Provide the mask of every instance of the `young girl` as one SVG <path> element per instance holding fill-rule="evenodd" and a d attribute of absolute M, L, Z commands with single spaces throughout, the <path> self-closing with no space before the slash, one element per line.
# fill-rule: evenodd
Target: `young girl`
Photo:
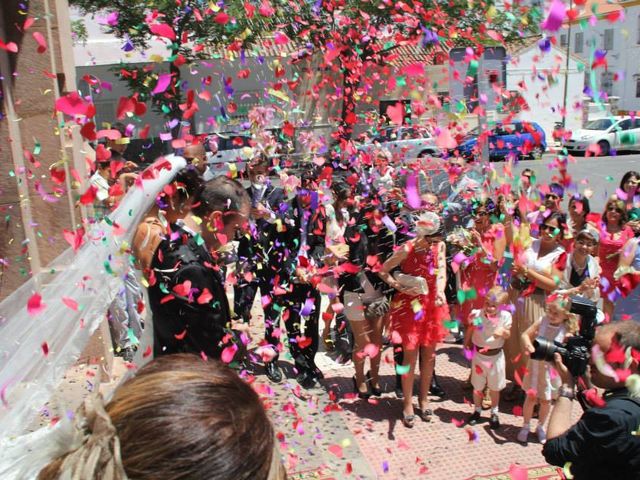
<path fill-rule="evenodd" d="M 508 293 L 499 286 L 495 286 L 488 291 L 483 309 L 471 310 L 468 321 L 469 333 L 465 346 L 469 350 L 474 349 L 472 364 L 471 382 L 474 389 L 473 393 L 475 410 L 466 423 L 474 426 L 480 418 L 482 407 L 484 389 L 488 384 L 491 401 L 491 407 L 490 428 L 495 429 L 499 428 L 498 410 L 500 391 L 506 387 L 505 357 L 503 347 L 505 339 L 509 338 L 512 321 L 511 313 L 504 308 L 508 300 Z"/>
<path fill-rule="evenodd" d="M 523 407 L 523 426 L 517 436 L 519 442 L 526 443 L 530 432 L 530 424 L 533 414 L 534 406 L 539 402 L 539 417 L 536 432 L 539 441 L 545 444 L 546 436 L 544 426 L 550 410 L 550 403 L 553 393 L 560 387 L 560 379 L 552 370 L 551 364 L 545 361 L 528 359 L 527 372 L 523 381 L 523 389 L 527 394 Z M 564 342 L 566 337 L 572 335 L 577 332 L 577 317 L 570 313 L 571 303 L 569 297 L 556 294 L 548 297 L 545 309 L 546 314 L 531 325 L 521 336 L 524 351 L 531 355 L 535 350 L 533 343 L 538 336 L 551 341 Z"/>
<path fill-rule="evenodd" d="M 435 349 L 438 342 L 442 341 L 446 333 L 443 321 L 449 318 L 449 312 L 445 297 L 446 275 L 445 247 L 440 219 L 434 212 L 422 212 L 415 221 L 416 238 L 409 241 L 399 249 L 383 264 L 378 276 L 397 291 L 393 298 L 389 315 L 394 331 L 400 335 L 404 354 L 404 365 L 396 367 L 399 374 L 402 369 L 403 408 L 403 424 L 408 428 L 413 428 L 415 421 L 413 402 L 413 391 L 414 371 L 418 354 L 420 354 L 420 383 L 419 396 L 420 418 L 426 422 L 430 422 L 434 412 L 429 408 L 428 395 L 435 362 Z M 399 267 L 404 277 L 391 275 L 391 271 Z M 401 279 L 413 278 L 413 285 L 409 285 Z"/>

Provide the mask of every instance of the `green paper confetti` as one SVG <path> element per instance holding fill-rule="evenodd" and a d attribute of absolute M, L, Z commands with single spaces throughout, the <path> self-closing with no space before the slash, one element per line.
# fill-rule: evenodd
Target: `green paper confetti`
<path fill-rule="evenodd" d="M 458 325 L 456 321 L 454 320 L 449 320 L 444 322 L 444 325 L 446 329 L 451 330 L 457 329 Z"/>
<path fill-rule="evenodd" d="M 410 368 L 410 365 L 402 365 L 396 364 L 395 370 L 397 375 L 403 375 L 409 372 Z"/>
<path fill-rule="evenodd" d="M 477 74 L 478 68 L 478 61 L 476 60 L 471 60 L 469 63 L 468 69 L 466 75 L 468 77 L 473 77 Z"/>
<path fill-rule="evenodd" d="M 111 275 L 114 273 L 111 267 L 109 262 L 107 261 L 104 262 L 104 267 L 106 272 Z"/>

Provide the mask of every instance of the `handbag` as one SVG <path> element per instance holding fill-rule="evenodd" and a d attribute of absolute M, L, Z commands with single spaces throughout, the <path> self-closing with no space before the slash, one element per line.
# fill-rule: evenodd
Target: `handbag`
<path fill-rule="evenodd" d="M 384 295 L 379 298 L 372 301 L 364 304 L 364 315 L 367 320 L 374 320 L 379 318 L 385 315 L 389 311 L 390 307 L 390 299 Z"/>

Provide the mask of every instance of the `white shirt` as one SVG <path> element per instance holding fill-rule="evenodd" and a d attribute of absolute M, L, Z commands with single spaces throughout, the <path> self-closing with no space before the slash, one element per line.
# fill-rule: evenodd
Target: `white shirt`
<path fill-rule="evenodd" d="M 478 309 L 470 312 L 470 317 L 474 319 L 480 319 L 481 323 L 474 322 L 475 327 L 473 333 L 472 340 L 475 345 L 482 348 L 493 349 L 502 348 L 504 344 L 504 338 L 500 336 L 495 338 L 494 334 L 495 330 L 501 327 L 508 330 L 512 327 L 512 317 L 511 313 L 505 310 L 499 311 L 497 317 L 489 318 L 483 314 L 482 310 Z"/>
<path fill-rule="evenodd" d="M 335 207 L 330 204 L 325 206 L 326 218 L 326 235 L 325 239 L 327 247 L 338 244 L 345 243 L 344 235 L 349 219 L 349 215 L 348 210 L 342 208 L 343 221 L 339 222 L 336 217 Z"/>
<path fill-rule="evenodd" d="M 534 270 L 540 273 L 551 273 L 551 269 L 554 263 L 557 261 L 561 254 L 565 252 L 564 247 L 558 246 L 553 250 L 547 254 L 541 257 L 538 256 L 540 248 L 540 240 L 536 239 L 532 243 L 530 247 L 524 251 L 526 267 Z"/>

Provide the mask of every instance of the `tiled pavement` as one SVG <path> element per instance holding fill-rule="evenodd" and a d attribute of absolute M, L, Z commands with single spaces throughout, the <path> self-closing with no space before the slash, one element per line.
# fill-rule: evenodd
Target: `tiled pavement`
<path fill-rule="evenodd" d="M 444 401 L 431 398 L 435 417 L 429 425 L 418 420 L 413 430 L 405 428 L 401 421 L 401 401 L 392 393 L 386 393 L 380 398 L 363 401 L 354 396 L 352 383 L 353 367 L 336 363 L 324 351 L 318 354 L 316 362 L 325 375 L 322 386 L 309 391 L 302 390 L 295 380 L 288 354 L 281 355 L 281 364 L 287 378 L 278 385 L 271 385 L 258 364 L 249 379 L 263 398 L 276 428 L 287 471 L 291 479 L 410 479 L 414 478 L 460 480 L 479 475 L 483 479 L 511 479 L 516 477 L 508 474 L 496 476 L 490 474 L 509 472 L 510 468 L 545 466 L 540 445 L 532 434 L 528 447 L 519 444 L 514 440 L 522 420 L 513 414 L 514 405 L 503 401 L 500 406 L 502 427 L 496 432 L 489 429 L 486 422 L 473 427 L 459 426 L 472 410 L 468 400 L 471 392 L 463 392 L 462 385 L 469 373 L 459 345 L 441 344 L 437 352 L 436 368 L 442 387 L 448 392 Z M 52 417 L 74 409 L 91 388 L 94 375 L 88 375 L 86 367 L 74 366 L 68 373 L 56 396 L 42 412 L 38 423 L 45 426 Z M 394 373 L 391 348 L 382 352 L 381 385 L 385 392 L 394 392 Z M 256 300 L 252 331 L 253 337 L 257 342 L 262 336 L 262 314 Z M 151 328 L 147 328 L 135 362 L 140 366 L 143 352 L 151 338 Z M 127 368 L 116 362 L 116 377 L 120 378 Z M 113 384 L 100 387 L 104 390 L 113 389 Z M 574 416 L 580 415 L 575 407 Z"/>
<path fill-rule="evenodd" d="M 499 473 L 546 465 L 541 453 L 541 446 L 532 433 L 528 446 L 523 446 L 515 440 L 523 419 L 514 415 L 514 404 L 502 401 L 500 407 L 501 429 L 494 431 L 488 428 L 488 419 L 474 427 L 465 427 L 462 422 L 471 412 L 471 391 L 463 391 L 463 383 L 470 371 L 459 345 L 441 344 L 437 351 L 436 371 L 448 397 L 441 401 L 432 396 L 433 420 L 430 424 L 418 421 L 413 429 L 407 429 L 401 422 L 401 403 L 393 392 L 395 379 L 391 348 L 384 349 L 381 365 L 381 388 L 386 392 L 379 398 L 372 398 L 367 401 L 354 397 L 351 377 L 355 374 L 351 365 L 339 365 L 323 352 L 318 354 L 316 362 L 325 375 L 321 387 L 308 392 L 298 386 L 291 368 L 290 357 L 280 361 L 289 379 L 279 385 L 270 385 L 260 367 L 256 368 L 255 382 L 260 393 L 267 399 L 272 418 L 279 434 L 288 472 L 293 479 L 357 478 L 459 480 L 481 475 L 485 478 L 509 479 L 513 476 L 491 476 Z M 255 325 L 254 338 L 259 339 L 260 312 L 254 312 Z M 579 415 L 579 408 L 575 408 L 574 417 Z M 522 411 L 518 403 L 515 412 Z M 531 473 L 530 478 L 540 478 Z"/>
<path fill-rule="evenodd" d="M 487 422 L 471 427 L 460 426 L 472 409 L 468 401 L 471 392 L 463 392 L 462 384 L 468 373 L 459 346 L 443 344 L 438 351 L 437 370 L 442 387 L 447 391 L 447 398 L 442 401 L 432 398 L 433 421 L 429 424 L 418 421 L 413 429 L 405 428 L 400 419 L 401 403 L 393 393 L 386 393 L 380 398 L 367 401 L 353 398 L 352 367 L 337 365 L 323 353 L 319 355 L 318 364 L 324 373 L 323 388 L 314 390 L 308 402 L 299 397 L 305 390 L 296 389 L 297 385 L 294 379 L 282 385 L 271 386 L 270 399 L 274 402 L 270 410 L 278 430 L 286 439 L 283 451 L 288 462 L 287 468 L 292 478 L 345 478 L 464 479 L 477 475 L 488 475 L 508 471 L 512 465 L 531 467 L 546 465 L 541 454 L 541 446 L 533 434 L 527 447 L 516 442 L 515 437 L 521 425 L 521 417 L 513 416 L 513 405 L 503 401 L 500 407 L 501 428 L 496 431 L 490 430 Z M 387 349 L 383 354 L 381 385 L 384 391 L 393 392 L 394 382 L 391 349 Z M 256 382 L 267 387 L 266 377 L 258 375 Z M 337 399 L 335 403 L 330 402 L 329 397 Z"/>

